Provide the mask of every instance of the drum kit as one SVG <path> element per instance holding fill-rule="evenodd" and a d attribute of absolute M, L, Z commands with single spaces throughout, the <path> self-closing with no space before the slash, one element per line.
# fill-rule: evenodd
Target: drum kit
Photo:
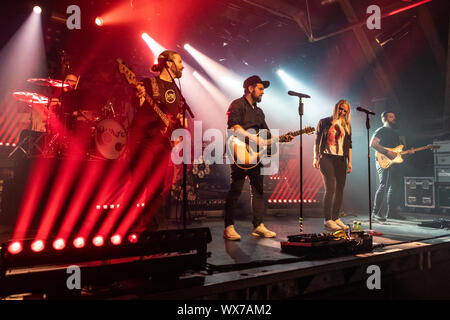
<path fill-rule="evenodd" d="M 88 159 L 120 159 L 125 156 L 127 140 L 127 133 L 123 125 L 123 116 L 114 111 L 114 104 L 110 101 L 100 107 L 90 98 L 91 92 L 84 90 L 75 90 L 67 83 L 60 80 L 41 78 L 31 78 L 26 81 L 35 85 L 61 89 L 66 87 L 58 98 L 53 98 L 34 92 L 14 92 L 12 97 L 27 104 L 31 112 L 31 130 L 26 130 L 29 134 L 21 136 L 19 143 L 9 156 L 10 157 L 19 149 L 30 157 L 35 155 L 49 157 L 71 157 L 76 155 L 70 149 L 75 149 L 71 143 L 71 136 L 81 137 L 90 140 L 86 143 L 88 147 L 82 153 L 82 157 Z"/>

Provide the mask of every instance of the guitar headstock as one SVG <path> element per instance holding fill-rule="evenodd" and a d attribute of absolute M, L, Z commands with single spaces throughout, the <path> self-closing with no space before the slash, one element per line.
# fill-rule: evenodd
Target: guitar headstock
<path fill-rule="evenodd" d="M 304 128 L 303 128 L 302 132 L 304 133 L 302 134 L 306 134 L 309 135 L 314 133 L 315 132 L 315 128 L 311 126 L 309 126 Z"/>
<path fill-rule="evenodd" d="M 129 67 L 124 63 L 122 59 L 119 58 L 117 59 L 119 72 L 124 75 L 126 79 L 129 84 L 136 85 L 138 82 L 135 75 Z"/>
<path fill-rule="evenodd" d="M 441 148 L 440 147 L 440 145 L 435 145 L 429 144 L 427 147 L 427 148 L 433 150 Z"/>

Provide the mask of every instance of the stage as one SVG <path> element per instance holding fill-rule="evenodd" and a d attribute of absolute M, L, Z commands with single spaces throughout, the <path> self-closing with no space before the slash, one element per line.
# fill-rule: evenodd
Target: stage
<path fill-rule="evenodd" d="M 184 273 L 179 278 L 161 283 L 156 279 L 122 279 L 103 286 L 85 286 L 76 294 L 69 297 L 72 299 L 100 299 L 205 300 L 264 300 L 299 299 L 365 299 L 369 298 L 388 299 L 446 299 L 450 297 L 447 289 L 450 282 L 450 277 L 447 271 L 450 264 L 450 230 L 422 227 L 421 222 L 436 220 L 432 216 L 406 213 L 407 221 L 394 220 L 382 224 L 374 222 L 372 228 L 384 235 L 373 237 L 373 252 L 329 258 L 313 259 L 283 253 L 280 248 L 280 241 L 286 241 L 287 235 L 298 234 L 298 217 L 295 211 L 279 214 L 272 210 L 267 216 L 265 223 L 269 228 L 277 233 L 277 239 L 265 239 L 252 237 L 250 219 L 241 219 L 236 221 L 236 229 L 241 235 L 241 241 L 234 242 L 222 239 L 223 223 L 220 218 L 203 218 L 188 224 L 187 228 L 210 228 L 212 240 L 207 246 L 208 256 L 205 270 Z M 304 233 L 318 233 L 323 232 L 321 219 L 318 211 L 308 210 L 305 215 Z M 367 287 L 373 272 L 368 270 L 368 266 L 378 266 L 380 273 L 380 289 Z M 360 220 L 364 229 L 368 231 L 368 218 L 362 214 L 358 217 L 348 216 L 341 218 L 346 223 L 352 224 L 353 220 Z M 49 266 L 35 270 L 32 268 L 21 270 L 22 273 L 44 272 L 59 268 L 63 270 L 66 266 Z M 43 295 L 26 293 L 2 298 L 27 299 L 42 299 Z M 160 229 L 180 229 L 181 225 L 168 220 Z M 8 235 L 3 228 L 2 241 L 7 239 Z M 50 298 L 68 298 L 54 296 Z"/>

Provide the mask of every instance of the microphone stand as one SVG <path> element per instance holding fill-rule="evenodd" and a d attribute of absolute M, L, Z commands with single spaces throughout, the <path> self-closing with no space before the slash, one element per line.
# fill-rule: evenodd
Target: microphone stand
<path fill-rule="evenodd" d="M 369 231 L 368 233 L 372 235 L 382 235 L 382 233 L 374 231 L 372 228 L 372 212 L 371 191 L 371 175 L 370 158 L 371 160 L 370 153 L 370 145 L 369 138 L 370 122 L 369 113 L 365 112 L 366 116 L 366 120 L 367 140 L 367 145 L 368 165 L 368 194 L 369 214 Z"/>
<path fill-rule="evenodd" d="M 182 166 L 183 170 L 183 178 L 182 187 L 183 193 L 182 210 L 183 224 L 183 228 L 186 229 L 187 212 L 188 208 L 187 193 L 187 168 L 185 155 L 185 150 L 183 150 L 183 162 Z M 181 92 L 180 88 L 176 85 L 175 81 L 166 64 L 165 63 L 165 68 L 176 88 L 181 100 L 181 106 L 183 129 L 186 121 L 186 110 L 193 119 L 194 115 L 192 111 Z"/>
<path fill-rule="evenodd" d="M 303 233 L 303 170 L 302 166 L 303 162 L 303 146 L 302 139 L 303 135 L 301 133 L 300 135 L 300 208 L 299 227 L 300 233 Z M 300 129 L 301 131 L 303 127 L 302 123 L 302 119 L 304 112 L 304 105 L 302 101 L 302 97 L 299 97 L 299 106 L 298 110 L 300 118 Z"/>

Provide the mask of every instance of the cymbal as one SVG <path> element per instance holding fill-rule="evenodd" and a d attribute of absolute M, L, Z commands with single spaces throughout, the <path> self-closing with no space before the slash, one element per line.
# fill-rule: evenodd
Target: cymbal
<path fill-rule="evenodd" d="M 25 102 L 29 104 L 47 104 L 48 102 L 48 97 L 45 96 L 37 93 L 27 92 L 15 92 L 11 94 L 17 99 L 17 100 Z"/>
<path fill-rule="evenodd" d="M 27 82 L 33 83 L 37 85 L 43 86 L 56 87 L 60 88 L 63 87 L 69 87 L 69 84 L 67 83 L 63 83 L 63 81 L 62 80 L 58 80 L 45 78 L 29 78 L 31 79 L 27 79 Z"/>

